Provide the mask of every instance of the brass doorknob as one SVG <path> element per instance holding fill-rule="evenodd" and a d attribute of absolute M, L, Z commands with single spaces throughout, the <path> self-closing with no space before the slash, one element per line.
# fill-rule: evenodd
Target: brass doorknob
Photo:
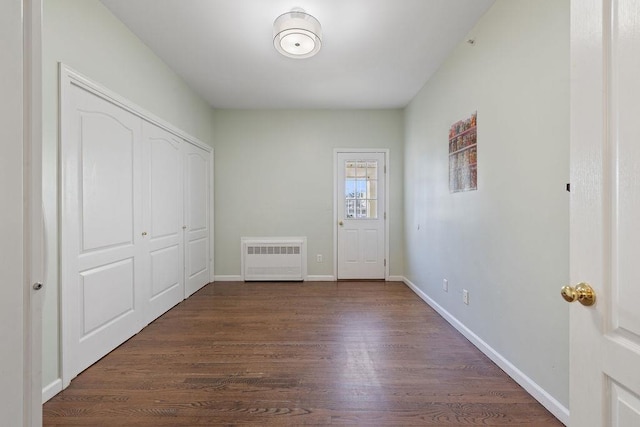
<path fill-rule="evenodd" d="M 345 225 L 343 224 L 345 223 L 341 220 L 337 223 L 341 226 Z"/>
<path fill-rule="evenodd" d="M 580 303 L 585 306 L 590 306 L 594 304 L 596 299 L 595 291 L 593 289 L 589 284 L 583 282 L 578 284 L 575 288 L 571 286 L 566 286 L 562 287 L 561 292 L 562 297 L 568 302 L 573 302 L 577 300 Z"/>

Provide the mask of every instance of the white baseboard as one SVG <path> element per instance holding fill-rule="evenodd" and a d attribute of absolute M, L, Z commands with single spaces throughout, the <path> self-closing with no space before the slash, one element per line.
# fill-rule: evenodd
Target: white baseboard
<path fill-rule="evenodd" d="M 214 282 L 219 282 L 217 281 L 224 282 L 222 281 L 231 282 L 239 282 L 243 281 L 242 276 L 238 275 L 218 275 L 214 276 Z"/>
<path fill-rule="evenodd" d="M 404 278 L 404 283 L 409 287 L 423 300 L 437 312 L 454 327 L 473 344 L 504 371 L 557 418 L 567 426 L 569 422 L 569 410 L 508 360 L 500 354 L 462 323 L 441 306 L 432 299 L 408 279 Z"/>
<path fill-rule="evenodd" d="M 244 281 L 241 275 L 218 275 L 214 277 L 214 282 L 240 282 Z M 331 275 L 307 275 L 306 281 L 336 281 L 335 277 Z"/>
<path fill-rule="evenodd" d="M 62 379 L 57 379 L 51 383 L 43 388 L 42 393 L 42 402 L 43 404 L 49 400 L 57 394 L 62 391 L 63 387 L 62 386 Z"/>
<path fill-rule="evenodd" d="M 385 280 L 390 281 L 398 282 L 402 282 L 406 279 L 402 276 L 390 276 Z"/>
<path fill-rule="evenodd" d="M 307 275 L 306 281 L 334 281 L 336 280 L 334 276 L 332 275 Z"/>

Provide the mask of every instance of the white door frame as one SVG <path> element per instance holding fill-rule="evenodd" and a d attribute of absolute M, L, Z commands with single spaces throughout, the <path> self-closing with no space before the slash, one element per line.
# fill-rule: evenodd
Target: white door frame
<path fill-rule="evenodd" d="M 9 424 L 19 426 L 40 426 L 42 422 L 41 356 L 42 352 L 41 324 L 43 291 L 34 289 L 34 284 L 43 280 L 42 165 L 42 83 L 42 45 L 41 41 L 42 19 L 42 0 L 13 0 L 2 3 L 0 17 L 6 42 L 3 54 L 7 62 L 2 66 L 3 88 L 10 87 L 2 101 L 3 121 L 3 135 L 8 138 L 5 149 L 10 160 L 21 152 L 22 161 L 21 165 L 12 165 L 4 174 L 3 188 L 10 190 L 7 196 L 11 204 L 16 194 L 21 194 L 22 203 L 17 203 L 7 209 L 7 216 L 3 218 L 3 225 L 11 229 L 6 245 L 17 244 L 17 239 L 21 240 L 16 252 L 7 258 L 12 265 L 3 264 L 3 279 L 8 280 L 1 305 L 6 323 L 3 327 L 15 330 L 10 334 L 3 336 L 5 348 L 13 352 L 14 357 L 4 361 L 4 371 L 11 372 L 0 393 L 3 397 L 0 405 Z"/>
<path fill-rule="evenodd" d="M 385 158 L 386 171 L 383 175 L 385 180 L 385 194 L 384 211 L 387 217 L 384 219 L 385 247 L 385 252 L 384 256 L 386 261 L 385 270 L 385 280 L 389 280 L 390 263 L 389 254 L 389 243 L 390 239 L 389 230 L 389 221 L 390 217 L 389 212 L 389 184 L 390 168 L 389 149 L 371 148 L 335 148 L 333 154 L 333 219 L 332 223 L 333 237 L 333 276 L 336 281 L 338 277 L 338 203 L 341 203 L 342 198 L 338 191 L 338 183 L 337 179 L 338 173 L 338 154 L 345 153 L 380 153 L 384 154 Z"/>
<path fill-rule="evenodd" d="M 25 172 L 25 198 L 27 205 L 25 209 L 26 227 L 30 231 L 25 237 L 28 241 L 25 246 L 25 271 L 29 272 L 26 282 L 25 291 L 26 346 L 25 357 L 27 364 L 25 371 L 25 425 L 42 426 L 42 311 L 44 294 L 44 220 L 42 206 L 42 33 L 42 0 L 25 0 L 23 5 L 24 38 L 23 63 L 24 86 Z"/>

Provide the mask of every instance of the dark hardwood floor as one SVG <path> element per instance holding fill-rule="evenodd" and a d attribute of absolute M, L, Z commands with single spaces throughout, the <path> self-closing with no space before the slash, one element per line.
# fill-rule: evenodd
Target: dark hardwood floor
<path fill-rule="evenodd" d="M 403 284 L 396 282 L 217 283 L 209 285 L 168 312 L 76 378 L 69 387 L 44 405 L 44 426 L 172 426 L 219 425 L 350 425 L 373 426 L 454 425 L 502 425 L 553 426 L 562 424 Z"/>

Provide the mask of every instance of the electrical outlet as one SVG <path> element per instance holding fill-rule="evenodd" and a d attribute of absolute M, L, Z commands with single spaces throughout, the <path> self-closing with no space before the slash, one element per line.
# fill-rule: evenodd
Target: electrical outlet
<path fill-rule="evenodd" d="M 469 305 L 469 291 L 465 289 L 463 289 L 463 294 L 462 292 L 463 298 L 463 302 L 464 304 Z"/>
<path fill-rule="evenodd" d="M 443 279 L 443 283 L 442 287 L 444 292 L 448 292 L 448 281 L 447 279 Z"/>
<path fill-rule="evenodd" d="M 316 259 L 316 260 L 318 263 L 322 263 L 323 261 L 323 255 L 321 254 L 317 254 Z"/>

